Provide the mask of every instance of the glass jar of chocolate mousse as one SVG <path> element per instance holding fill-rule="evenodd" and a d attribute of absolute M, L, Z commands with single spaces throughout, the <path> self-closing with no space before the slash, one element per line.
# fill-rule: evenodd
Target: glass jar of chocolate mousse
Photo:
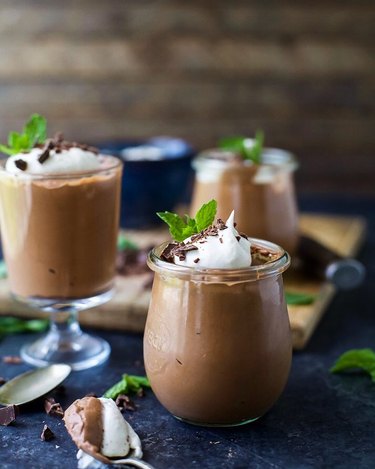
<path fill-rule="evenodd" d="M 149 254 L 148 265 L 156 273 L 144 336 L 144 357 L 147 374 L 154 392 L 163 406 L 179 419 L 202 426 L 237 426 L 256 420 L 271 408 L 285 387 L 291 365 L 292 347 L 289 320 L 284 296 L 282 274 L 290 265 L 290 257 L 283 249 L 273 243 L 249 238 L 252 248 L 252 266 L 240 269 L 199 269 L 178 265 L 164 261 L 161 256 L 166 244 L 157 247 Z"/>
<path fill-rule="evenodd" d="M 265 148 L 262 153 L 261 164 L 255 164 L 250 160 L 245 160 L 234 152 L 218 149 L 207 150 L 201 153 L 193 162 L 193 166 L 196 172 L 191 209 L 193 215 L 202 204 L 212 199 L 216 199 L 218 203 L 218 216 L 225 220 L 234 208 L 236 214 L 236 220 L 241 229 L 249 235 L 257 238 L 266 239 L 281 245 L 291 254 L 295 252 L 298 241 L 299 232 L 298 225 L 298 212 L 295 193 L 293 174 L 298 165 L 295 157 L 289 152 L 273 148 Z"/>

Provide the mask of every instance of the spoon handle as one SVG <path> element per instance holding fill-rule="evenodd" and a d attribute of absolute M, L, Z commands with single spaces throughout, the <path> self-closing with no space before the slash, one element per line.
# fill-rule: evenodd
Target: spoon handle
<path fill-rule="evenodd" d="M 127 457 L 129 458 L 120 459 L 112 462 L 113 465 L 122 465 L 124 464 L 129 465 L 142 469 L 156 469 L 151 465 L 142 460 L 138 459 L 139 458 Z"/>

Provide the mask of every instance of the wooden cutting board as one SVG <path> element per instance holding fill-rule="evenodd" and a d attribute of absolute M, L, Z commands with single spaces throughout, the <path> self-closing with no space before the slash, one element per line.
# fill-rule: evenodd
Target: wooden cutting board
<path fill-rule="evenodd" d="M 150 289 L 144 287 L 150 280 L 150 274 L 143 274 L 138 276 L 116 277 L 116 294 L 110 302 L 94 309 L 80 312 L 80 321 L 82 325 L 102 329 L 114 329 L 128 331 L 143 332 L 150 298 Z M 302 214 L 300 218 L 301 231 L 314 238 L 341 255 L 354 257 L 359 250 L 363 241 L 366 229 L 366 224 L 363 218 L 345 217 L 310 214 Z M 293 305 L 288 307 L 293 339 L 293 343 L 295 350 L 303 348 L 311 336 L 332 298 L 335 292 L 335 288 L 327 282 L 322 282 L 286 274 L 285 289 L 291 292 L 300 292 L 316 295 L 316 300 L 310 305 L 297 306 Z M 45 313 L 39 313 L 15 302 L 10 297 L 6 278 L 0 281 L 0 315 L 15 315 L 23 317 L 44 317 Z M 126 236 L 141 246 L 145 247 L 158 244 L 168 239 L 168 233 L 164 228 L 151 231 L 126 231 Z"/>

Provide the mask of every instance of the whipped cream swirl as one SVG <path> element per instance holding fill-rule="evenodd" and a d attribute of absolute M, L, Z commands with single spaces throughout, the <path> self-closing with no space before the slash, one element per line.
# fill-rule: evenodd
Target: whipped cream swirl
<path fill-rule="evenodd" d="M 201 234 L 195 235 L 187 239 L 183 243 L 191 250 L 184 250 L 184 246 L 182 246 L 182 256 L 177 253 L 174 256 L 174 263 L 178 265 L 190 267 L 198 269 L 236 269 L 249 267 L 252 261 L 251 254 L 251 244 L 247 237 L 239 234 L 234 225 L 234 212 L 233 210 L 225 224 L 219 222 L 216 226 L 204 230 Z"/>
<path fill-rule="evenodd" d="M 42 148 L 33 148 L 30 152 L 13 155 L 8 158 L 5 165 L 5 169 L 7 172 L 17 176 L 31 174 L 65 174 L 92 171 L 100 168 L 100 161 L 95 153 L 84 150 L 78 147 L 71 147 L 71 148 L 59 150 L 57 153 L 55 149 L 49 150 L 49 155 L 47 159 L 41 163 L 39 160 L 45 150 Z M 20 160 L 26 164 L 26 169 L 21 169 L 17 164 Z"/>

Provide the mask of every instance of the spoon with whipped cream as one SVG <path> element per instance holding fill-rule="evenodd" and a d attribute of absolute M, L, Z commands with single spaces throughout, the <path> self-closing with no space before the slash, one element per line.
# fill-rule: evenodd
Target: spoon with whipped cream
<path fill-rule="evenodd" d="M 143 454 L 139 437 L 122 415 L 116 404 L 112 399 L 91 397 L 84 397 L 73 402 L 65 412 L 64 419 L 65 425 L 74 442 L 79 449 L 77 456 L 79 469 L 97 469 L 102 468 L 103 464 L 112 465 L 130 465 L 143 469 L 154 469 L 151 465 L 141 460 Z"/>

